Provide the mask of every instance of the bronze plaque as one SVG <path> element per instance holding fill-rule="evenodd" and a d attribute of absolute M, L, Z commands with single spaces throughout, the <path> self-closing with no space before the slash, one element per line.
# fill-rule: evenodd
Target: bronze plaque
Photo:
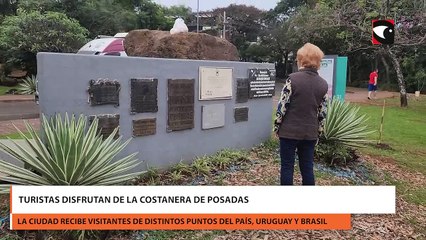
<path fill-rule="evenodd" d="M 119 127 L 119 121 L 120 115 L 116 114 L 105 114 L 103 115 L 89 116 L 89 123 L 91 124 L 95 118 L 96 116 L 98 119 L 98 132 L 102 135 L 104 139 L 108 138 L 113 132 L 115 128 Z M 116 134 L 114 137 L 115 139 L 119 137 L 119 132 L 118 130 Z"/>
<path fill-rule="evenodd" d="M 249 81 L 250 79 L 249 96 L 251 98 L 259 98 L 270 97 L 274 96 L 275 90 L 275 69 L 249 69 Z"/>
<path fill-rule="evenodd" d="M 89 84 L 89 90 L 88 88 L 89 98 L 90 103 L 92 106 L 99 105 L 112 104 L 118 106 L 119 104 L 119 98 L 120 84 L 118 81 L 112 80 L 103 79 L 99 79 L 97 80 L 91 80 Z"/>
<path fill-rule="evenodd" d="M 135 137 L 144 136 L 155 135 L 156 133 L 156 118 L 150 118 L 152 119 L 147 119 L 133 120 L 133 136 Z"/>
<path fill-rule="evenodd" d="M 239 108 L 235 108 L 234 111 L 234 116 L 235 122 L 239 122 L 248 121 L 248 114 L 249 108 L 247 107 L 243 107 Z"/>
<path fill-rule="evenodd" d="M 158 80 L 156 79 L 131 79 L 131 114 L 137 113 L 154 112 L 158 112 L 157 93 Z"/>
<path fill-rule="evenodd" d="M 236 99 L 236 103 L 244 103 L 248 101 L 249 95 L 249 82 L 247 78 L 239 78 L 241 79 L 237 79 L 237 90 Z"/>
<path fill-rule="evenodd" d="M 168 79 L 168 122 L 167 131 L 177 131 L 194 128 L 194 90 L 195 92 L 194 83 L 194 79 L 176 79 L 178 80 Z"/>

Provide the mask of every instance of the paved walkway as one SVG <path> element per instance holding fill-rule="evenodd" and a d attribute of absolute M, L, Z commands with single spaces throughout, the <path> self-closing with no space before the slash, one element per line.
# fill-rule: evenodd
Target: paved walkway
<path fill-rule="evenodd" d="M 38 118 L 39 116 L 39 106 L 33 101 L 14 101 L 6 102 L 0 101 L 0 121 L 14 120 L 19 119 L 31 119 Z"/>
<path fill-rule="evenodd" d="M 367 89 L 358 88 L 348 87 L 346 91 L 346 93 L 345 100 L 349 102 L 363 103 L 367 103 L 372 102 L 366 97 L 368 97 L 368 93 Z M 378 91 L 376 94 L 376 99 L 381 99 L 399 97 L 399 92 Z"/>
<path fill-rule="evenodd" d="M 24 121 L 26 121 L 35 129 L 40 129 L 40 122 L 38 118 L 34 119 L 20 120 L 0 121 L 0 136 L 11 134 L 17 132 L 15 126 L 22 131 L 26 131 L 26 129 Z"/>
<path fill-rule="evenodd" d="M 2 95 L 0 98 L 0 135 L 6 135 L 17 132 L 13 124 L 21 130 L 25 130 L 25 125 L 23 119 L 27 119 L 30 124 L 37 129 L 39 129 L 39 106 L 35 103 L 33 95 Z"/>
<path fill-rule="evenodd" d="M 30 101 L 34 101 L 34 96 L 32 95 L 1 95 L 0 98 L 0 102 L 15 102 Z"/>

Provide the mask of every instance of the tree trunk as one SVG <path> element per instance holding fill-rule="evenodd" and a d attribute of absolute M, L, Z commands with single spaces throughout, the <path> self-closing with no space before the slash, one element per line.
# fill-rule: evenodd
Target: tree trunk
<path fill-rule="evenodd" d="M 285 60 L 284 61 L 285 75 L 287 78 L 288 74 L 288 51 L 285 51 L 284 58 Z"/>
<path fill-rule="evenodd" d="M 348 83 L 351 84 L 352 82 L 352 69 L 351 71 L 352 67 L 350 65 L 351 64 L 347 64 L 349 65 L 348 69 Z"/>
<path fill-rule="evenodd" d="M 385 79 L 387 84 L 391 83 L 390 82 L 390 75 L 389 77 L 390 69 L 389 65 L 386 61 L 386 60 L 382 54 L 381 59 L 381 60 L 385 68 Z"/>
<path fill-rule="evenodd" d="M 377 55 L 379 54 L 376 54 L 375 59 L 375 63 L 373 68 L 371 69 L 373 70 L 377 69 L 379 65 L 379 57 Z"/>
<path fill-rule="evenodd" d="M 395 54 L 390 50 L 389 46 L 386 46 L 385 49 L 387 53 L 388 53 L 392 61 L 394 67 L 396 71 L 397 75 L 398 84 L 400 89 L 400 101 L 401 107 L 407 107 L 408 105 L 406 88 L 404 79 L 400 65 L 398 60 Z"/>

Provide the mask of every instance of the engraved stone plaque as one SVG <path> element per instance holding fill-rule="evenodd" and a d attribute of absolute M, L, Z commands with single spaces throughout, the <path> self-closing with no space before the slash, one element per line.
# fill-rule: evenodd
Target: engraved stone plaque
<path fill-rule="evenodd" d="M 267 69 L 249 69 L 249 74 L 250 86 L 249 97 L 252 98 L 259 98 L 270 97 L 274 96 L 275 90 L 275 70 Z"/>
<path fill-rule="evenodd" d="M 150 118 L 152 119 L 147 119 L 133 120 L 133 136 L 135 137 L 144 136 L 155 135 L 156 133 L 156 118 Z"/>
<path fill-rule="evenodd" d="M 247 107 L 243 107 L 239 108 L 235 108 L 234 111 L 234 116 L 235 122 L 239 122 L 248 121 L 248 114 L 249 108 Z"/>
<path fill-rule="evenodd" d="M 119 127 L 119 123 L 120 115 L 116 114 L 105 114 L 103 115 L 89 116 L 89 120 L 90 124 L 91 124 L 96 116 L 98 119 L 98 131 L 103 137 L 105 139 L 110 136 L 113 132 L 115 128 Z M 117 134 L 114 137 L 115 139 L 119 137 L 119 133 L 117 130 Z"/>
<path fill-rule="evenodd" d="M 89 101 L 92 106 L 99 105 L 112 104 L 118 106 L 119 104 L 119 98 L 120 84 L 118 81 L 105 79 L 100 79 L 96 80 L 91 80 L 89 84 L 89 90 L 88 88 L 89 97 Z"/>
<path fill-rule="evenodd" d="M 156 79 L 131 79 L 131 114 L 137 113 L 154 112 L 158 112 L 157 93 L 158 80 Z"/>
<path fill-rule="evenodd" d="M 237 79 L 237 85 L 236 102 L 239 103 L 244 103 L 248 101 L 249 95 L 249 80 L 246 78 L 239 78 L 241 79 Z"/>
<path fill-rule="evenodd" d="M 168 122 L 167 131 L 177 131 L 194 128 L 194 100 L 195 94 L 194 79 L 168 79 Z"/>
<path fill-rule="evenodd" d="M 210 104 L 212 105 L 208 105 L 202 106 L 202 130 L 209 129 L 223 127 L 225 124 L 225 104 Z"/>
<path fill-rule="evenodd" d="M 199 99 L 202 100 L 229 99 L 232 98 L 233 69 L 231 68 L 202 67 L 200 67 L 199 74 L 199 90 L 200 94 Z"/>

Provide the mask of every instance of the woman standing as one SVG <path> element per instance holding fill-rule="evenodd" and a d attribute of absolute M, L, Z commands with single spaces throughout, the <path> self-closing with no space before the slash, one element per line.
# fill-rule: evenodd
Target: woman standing
<path fill-rule="evenodd" d="M 280 140 L 281 174 L 280 180 L 282 185 L 293 185 L 293 178 L 295 157 L 296 149 L 298 156 L 303 185 L 315 185 L 313 167 L 314 149 L 324 125 L 326 115 L 328 86 L 326 81 L 320 77 L 317 71 L 320 67 L 321 61 L 325 54 L 315 45 L 308 43 L 297 51 L 297 64 L 300 71 L 290 74 L 283 88 L 277 109 L 274 129 Z"/>

